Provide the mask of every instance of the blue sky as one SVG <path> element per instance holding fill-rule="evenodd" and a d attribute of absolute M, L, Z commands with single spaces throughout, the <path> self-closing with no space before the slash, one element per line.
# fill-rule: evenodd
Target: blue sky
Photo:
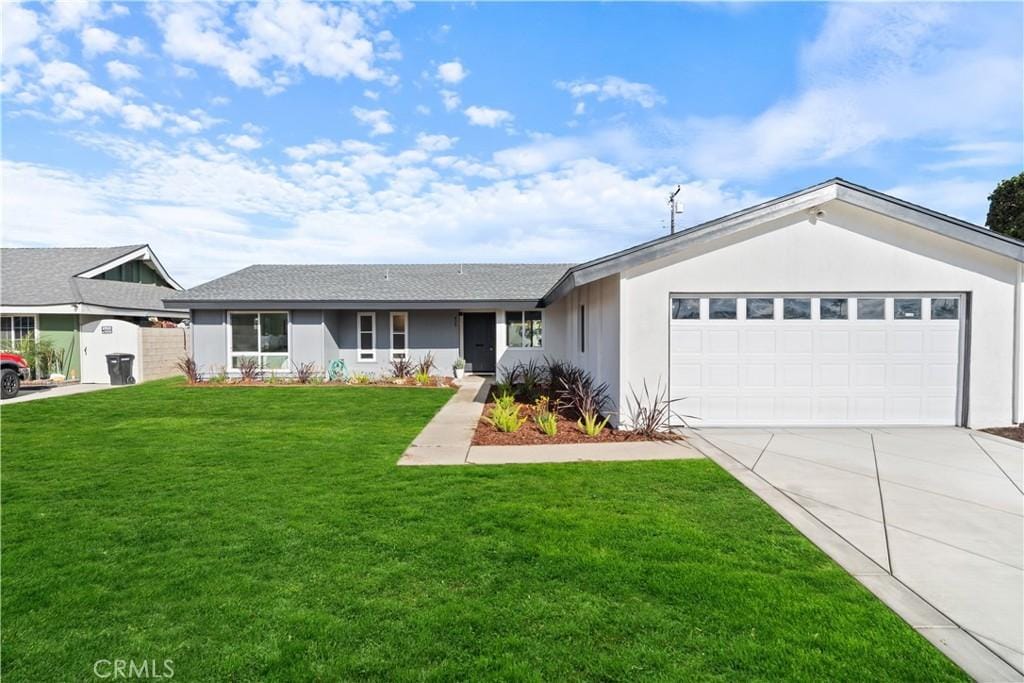
<path fill-rule="evenodd" d="M 1024 168 L 1022 4 L 615 4 L 326 4 L 59 3 L 3 5 L 3 244 L 13 246 L 149 243 L 187 286 L 257 262 L 579 261 L 666 233 L 666 195 L 677 183 L 683 186 L 683 225 L 693 224 L 837 175 L 982 224 L 992 186 Z"/>

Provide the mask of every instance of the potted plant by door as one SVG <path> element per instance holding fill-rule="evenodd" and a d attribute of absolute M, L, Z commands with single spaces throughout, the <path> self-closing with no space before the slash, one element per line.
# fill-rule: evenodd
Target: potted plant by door
<path fill-rule="evenodd" d="M 455 362 L 453 367 L 454 373 L 456 379 L 461 379 L 464 377 L 465 369 L 465 359 L 461 357 L 458 357 Z"/>

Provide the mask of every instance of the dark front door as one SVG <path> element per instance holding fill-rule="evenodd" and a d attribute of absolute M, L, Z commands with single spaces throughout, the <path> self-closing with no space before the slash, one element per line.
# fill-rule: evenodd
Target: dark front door
<path fill-rule="evenodd" d="M 496 314 L 492 313 L 463 313 L 463 342 L 467 372 L 484 373 L 491 373 L 495 371 Z"/>

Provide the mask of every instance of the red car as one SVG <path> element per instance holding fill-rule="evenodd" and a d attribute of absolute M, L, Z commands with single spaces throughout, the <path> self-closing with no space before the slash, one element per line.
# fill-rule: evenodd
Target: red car
<path fill-rule="evenodd" d="M 0 369 L 2 369 L 2 376 L 0 376 L 0 398 L 5 399 L 12 398 L 19 393 L 21 382 L 30 378 L 30 368 L 22 356 L 18 354 L 7 352 L 0 352 Z"/>

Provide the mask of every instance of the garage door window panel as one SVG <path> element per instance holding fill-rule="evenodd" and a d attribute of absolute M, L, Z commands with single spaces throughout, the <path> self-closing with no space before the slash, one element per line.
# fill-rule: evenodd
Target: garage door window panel
<path fill-rule="evenodd" d="M 931 301 L 931 316 L 932 320 L 959 320 L 959 298 L 933 298 Z"/>
<path fill-rule="evenodd" d="M 737 316 L 737 300 L 734 298 L 709 298 L 709 318 L 713 320 L 735 320 Z"/>
<path fill-rule="evenodd" d="M 859 298 L 857 301 L 857 314 L 858 320 L 885 320 L 885 299 L 881 298 Z"/>
<path fill-rule="evenodd" d="M 894 301 L 894 319 L 899 320 L 917 320 L 921 319 L 922 313 L 922 303 L 920 298 L 896 298 Z"/>
<path fill-rule="evenodd" d="M 844 298 L 820 298 L 820 319 L 825 320 L 848 320 L 848 300 Z"/>
<path fill-rule="evenodd" d="M 811 298 L 783 298 L 783 318 L 787 320 L 811 320 Z"/>
<path fill-rule="evenodd" d="M 700 319 L 700 298 L 672 298 L 672 320 L 695 320 Z"/>
<path fill-rule="evenodd" d="M 746 320 L 770 320 L 774 319 L 775 302 L 773 298 L 746 298 Z"/>

